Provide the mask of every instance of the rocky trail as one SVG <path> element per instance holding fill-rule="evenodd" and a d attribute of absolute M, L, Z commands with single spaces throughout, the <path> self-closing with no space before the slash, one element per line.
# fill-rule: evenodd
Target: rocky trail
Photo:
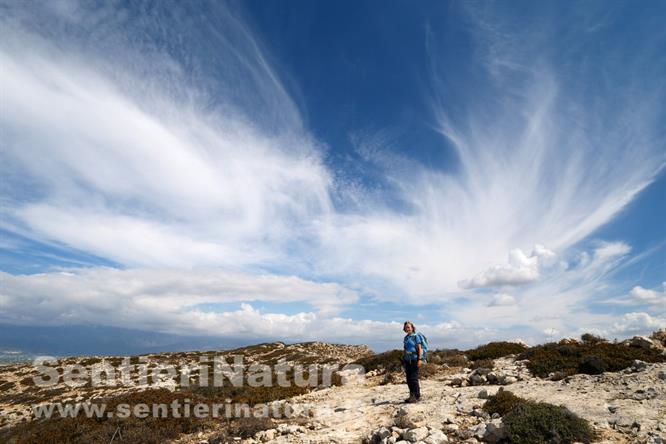
<path fill-rule="evenodd" d="M 290 404 L 310 411 L 292 424 L 283 424 L 274 429 L 259 433 L 256 437 L 239 441 L 245 444 L 260 442 L 311 444 L 320 443 L 402 443 L 413 442 L 431 444 L 450 442 L 496 442 L 501 436 L 501 419 L 491 417 L 480 409 L 486 398 L 503 388 L 530 400 L 561 404 L 591 423 L 598 435 L 600 443 L 666 443 L 666 364 L 639 364 L 627 370 L 599 375 L 577 375 L 558 381 L 554 381 L 531 377 L 520 363 L 516 364 L 513 358 L 504 358 L 496 361 L 498 373 L 515 375 L 508 385 L 480 385 L 456 386 L 459 381 L 469 379 L 471 371 L 451 374 L 435 379 L 422 381 L 422 401 L 415 404 L 404 404 L 404 398 L 409 394 L 405 384 L 381 384 L 384 376 L 371 376 L 356 384 L 323 389 L 292 399 Z M 209 443 L 204 434 L 178 439 L 178 443 Z"/>

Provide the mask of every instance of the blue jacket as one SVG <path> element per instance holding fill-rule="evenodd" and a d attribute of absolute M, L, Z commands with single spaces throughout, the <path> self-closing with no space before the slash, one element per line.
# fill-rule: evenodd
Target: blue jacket
<path fill-rule="evenodd" d="M 405 359 L 412 360 L 416 360 L 418 357 L 418 353 L 417 344 L 420 344 L 423 349 L 423 344 L 421 336 L 415 333 L 411 333 L 404 336 L 404 351 Z"/>

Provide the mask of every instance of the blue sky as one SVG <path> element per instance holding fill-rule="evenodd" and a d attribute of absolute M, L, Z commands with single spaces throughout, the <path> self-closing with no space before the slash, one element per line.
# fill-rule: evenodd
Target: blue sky
<path fill-rule="evenodd" d="M 637 8 L 629 2 L 384 2 L 236 2 L 118 2 L 110 4 L 66 0 L 51 2 L 0 2 L 1 116 L 0 323 L 28 326 L 102 325 L 184 335 L 369 343 L 380 350 L 400 341 L 402 320 L 412 319 L 437 347 L 467 346 L 495 339 L 521 339 L 532 342 L 590 331 L 617 339 L 666 327 L 666 111 L 665 4 L 654 0 Z"/>

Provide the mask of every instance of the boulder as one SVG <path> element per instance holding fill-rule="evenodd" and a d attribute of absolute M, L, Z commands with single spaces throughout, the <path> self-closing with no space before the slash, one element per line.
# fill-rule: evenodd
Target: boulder
<path fill-rule="evenodd" d="M 499 376 L 499 384 L 504 385 L 509 385 L 517 382 L 517 378 L 513 376 L 503 374 Z"/>
<path fill-rule="evenodd" d="M 666 347 L 666 329 L 662 329 L 654 332 L 650 335 L 650 339 L 656 344 L 661 344 L 662 347 Z"/>
<path fill-rule="evenodd" d="M 398 415 L 395 420 L 395 424 L 399 427 L 405 429 L 412 429 L 424 427 L 426 423 L 426 419 L 424 415 L 418 412 L 408 414 Z"/>
<path fill-rule="evenodd" d="M 375 431 L 372 435 L 372 436 L 371 440 L 372 444 L 379 444 L 384 440 L 390 437 L 391 436 L 391 432 L 388 428 L 384 427 L 381 427 Z"/>
<path fill-rule="evenodd" d="M 483 438 L 484 441 L 489 443 L 494 444 L 499 442 L 506 438 L 506 430 L 503 426 L 501 419 L 493 419 L 492 421 L 486 424 L 485 432 Z"/>
<path fill-rule="evenodd" d="M 427 444 L 441 444 L 450 442 L 447 436 L 441 430 L 435 429 L 430 432 L 430 433 L 423 441 Z"/>
<path fill-rule="evenodd" d="M 650 349 L 655 347 L 655 346 L 654 342 L 650 339 L 644 336 L 636 336 L 632 338 L 630 342 L 630 346 L 635 347 L 639 347 L 645 349 Z"/>
<path fill-rule="evenodd" d="M 472 433 L 472 437 L 479 439 L 483 439 L 485 435 L 486 431 L 486 425 L 485 423 L 481 423 L 469 429 Z"/>
<path fill-rule="evenodd" d="M 485 376 L 477 374 L 472 374 L 469 380 L 471 385 L 481 385 L 485 383 L 487 381 Z"/>
<path fill-rule="evenodd" d="M 461 386 L 463 382 L 463 378 L 459 377 L 458 377 L 451 379 L 451 385 L 454 386 Z"/>
<path fill-rule="evenodd" d="M 410 442 L 415 442 L 420 441 L 427 437 L 429 433 L 427 427 L 420 427 L 416 428 L 409 429 L 403 433 L 403 438 Z"/>

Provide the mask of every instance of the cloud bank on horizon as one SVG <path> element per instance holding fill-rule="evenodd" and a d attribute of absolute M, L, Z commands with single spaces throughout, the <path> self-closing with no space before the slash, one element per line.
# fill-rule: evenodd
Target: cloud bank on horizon
<path fill-rule="evenodd" d="M 436 345 L 457 345 L 495 338 L 521 338 L 534 342 L 548 336 L 580 334 L 585 331 L 619 337 L 666 327 L 665 221 L 645 221 L 629 210 L 649 188 L 661 191 L 644 207 L 664 206 L 663 168 L 666 164 L 664 86 L 666 63 L 660 55 L 666 36 L 653 11 L 633 12 L 639 27 L 623 28 L 623 11 L 588 2 L 568 12 L 534 5 L 522 10 L 506 10 L 506 5 L 468 3 L 427 15 L 413 31 L 420 34 L 424 60 L 394 60 L 395 66 L 413 63 L 426 75 L 428 93 L 403 106 L 427 109 L 426 123 L 448 155 L 445 165 L 429 164 L 397 128 L 378 113 L 330 136 L 317 128 L 336 122 L 318 122 L 327 104 L 308 102 L 310 81 L 299 84 L 299 73 L 279 59 L 281 43 L 268 40 L 251 11 L 226 3 L 94 7 L 75 1 L 1 3 L 0 34 L 2 214 L 0 251 L 7 264 L 0 271 L 0 323 L 31 325 L 99 324 L 168 332 L 298 340 L 309 339 L 386 344 L 399 339 L 402 318 L 413 318 Z M 613 236 L 604 237 L 604 227 L 617 223 Z M 449 25 L 461 33 L 452 44 Z"/>

